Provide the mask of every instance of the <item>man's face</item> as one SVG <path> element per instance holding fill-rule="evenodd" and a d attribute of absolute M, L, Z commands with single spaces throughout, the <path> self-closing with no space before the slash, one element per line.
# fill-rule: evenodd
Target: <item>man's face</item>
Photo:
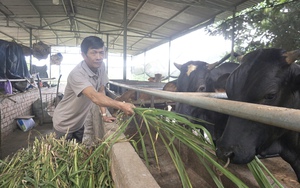
<path fill-rule="evenodd" d="M 104 48 L 94 49 L 89 48 L 87 54 L 82 53 L 82 55 L 86 63 L 91 70 L 97 70 L 101 65 L 105 56 L 105 52 Z"/>

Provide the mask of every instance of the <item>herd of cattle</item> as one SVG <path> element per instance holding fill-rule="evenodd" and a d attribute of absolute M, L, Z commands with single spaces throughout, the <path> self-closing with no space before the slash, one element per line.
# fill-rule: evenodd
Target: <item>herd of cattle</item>
<path fill-rule="evenodd" d="M 174 65 L 180 70 L 180 74 L 177 80 L 167 83 L 164 90 L 169 90 L 169 86 L 179 92 L 210 92 L 225 91 L 229 100 L 291 108 L 300 109 L 300 66 L 294 62 L 300 59 L 300 50 L 286 52 L 280 49 L 259 49 L 239 57 L 241 63 L 224 62 L 228 56 L 216 63 L 222 65 L 210 64 L 200 61 L 190 61 L 182 65 Z M 230 162 L 237 164 L 245 164 L 250 162 L 257 155 L 263 157 L 271 155 L 278 155 L 291 165 L 296 174 L 299 182 L 300 180 L 300 133 L 240 118 L 203 109 L 185 104 L 179 103 L 176 107 L 176 112 L 205 120 L 213 124 L 204 125 L 211 133 L 216 145 L 216 153 L 217 157 L 225 161 L 230 160 Z"/>
<path fill-rule="evenodd" d="M 228 62 L 223 63 L 215 68 L 205 62 L 199 61 L 190 61 L 178 67 L 180 70 L 180 74 L 177 80 L 177 92 L 214 92 L 224 90 L 229 100 L 252 103 L 291 108 L 300 109 L 300 66 L 294 62 L 300 58 L 300 50 L 290 52 L 286 52 L 280 49 L 261 49 L 248 53 L 242 57 L 239 64 Z M 292 166 L 294 170 L 299 182 L 300 178 L 300 133 L 244 119 L 199 108 L 184 104 L 179 104 L 176 108 L 177 113 L 188 115 L 208 121 L 214 125 L 209 124 L 205 125 L 210 132 L 216 144 L 216 156 L 226 162 L 229 158 L 231 162 L 237 164 L 245 164 L 254 159 L 255 155 L 265 156 L 274 155 L 278 155 Z"/>
<path fill-rule="evenodd" d="M 286 52 L 281 49 L 270 48 L 272 49 L 262 49 L 253 51 L 245 55 L 237 57 L 240 63 L 224 62 L 230 55 L 215 63 L 211 64 L 201 61 L 190 61 L 182 65 L 174 64 L 180 71 L 178 79 L 166 84 L 163 90 L 169 91 L 186 92 L 226 92 L 228 99 L 229 100 L 289 108 L 300 109 L 300 65 L 294 63 L 300 59 L 300 50 Z M 246 164 L 253 160 L 256 155 L 263 157 L 278 155 L 284 160 L 289 163 L 295 172 L 299 182 L 300 180 L 300 132 L 297 132 L 244 119 L 196 107 L 181 103 L 176 104 L 176 112 L 182 114 L 198 118 L 210 122 L 204 125 L 211 134 L 216 146 L 216 153 L 217 157 L 225 161 L 237 164 Z M 134 91 L 129 90 L 128 94 L 133 101 L 136 95 Z M 146 98 L 150 96 L 144 94 Z"/>

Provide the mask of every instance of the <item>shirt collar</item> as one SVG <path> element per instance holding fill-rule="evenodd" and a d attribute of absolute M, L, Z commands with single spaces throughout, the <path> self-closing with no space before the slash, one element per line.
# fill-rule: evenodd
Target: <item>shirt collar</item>
<path fill-rule="evenodd" d="M 82 67 L 88 75 L 90 77 L 96 77 L 94 76 L 98 77 L 99 75 L 99 73 L 100 69 L 98 69 L 97 73 L 94 73 L 87 65 L 85 61 L 82 61 L 81 64 Z"/>

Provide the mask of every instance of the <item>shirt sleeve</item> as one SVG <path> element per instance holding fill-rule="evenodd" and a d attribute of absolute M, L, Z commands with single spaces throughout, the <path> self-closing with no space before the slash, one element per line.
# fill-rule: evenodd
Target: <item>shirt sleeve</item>
<path fill-rule="evenodd" d="M 88 76 L 79 71 L 72 71 L 69 75 L 68 80 L 68 84 L 69 82 L 70 86 L 76 95 L 77 96 L 79 97 L 84 89 L 90 86 L 94 87 L 93 86 L 90 82 Z"/>

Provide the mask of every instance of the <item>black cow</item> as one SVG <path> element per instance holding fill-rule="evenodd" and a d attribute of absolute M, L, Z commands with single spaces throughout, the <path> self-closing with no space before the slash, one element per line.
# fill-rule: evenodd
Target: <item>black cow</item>
<path fill-rule="evenodd" d="M 300 50 L 292 52 L 285 52 L 280 49 L 262 49 L 248 53 L 242 60 L 242 64 L 228 77 L 226 85 L 226 91 L 228 99 L 238 101 L 299 109 L 300 105 L 300 66 L 292 62 L 300 57 Z M 245 164 L 253 160 L 256 155 L 264 156 L 270 154 L 278 154 L 286 161 L 290 164 L 296 173 L 299 182 L 300 176 L 300 133 L 252 121 L 236 117 L 230 116 L 223 134 L 220 139 L 217 140 L 216 144 L 217 148 L 216 152 L 217 156 L 225 161 L 230 157 L 230 162 L 238 164 Z"/>
<path fill-rule="evenodd" d="M 217 81 L 220 82 L 219 78 L 222 77 L 226 80 L 227 76 L 240 64 L 235 63 L 231 63 L 227 62 L 222 64 L 216 68 L 205 62 L 201 61 L 190 61 L 180 66 L 176 67 L 180 70 L 180 74 L 177 81 L 177 92 L 215 92 L 215 90 L 219 90 L 223 86 L 216 85 Z M 212 124 L 203 124 L 206 128 L 211 134 L 214 140 L 220 137 L 224 129 L 228 116 L 229 115 L 222 114 L 181 103 L 176 105 L 176 112 L 186 115 L 201 119 L 211 123 Z M 219 63 L 224 60 L 224 58 L 218 62 Z M 228 58 L 229 56 L 224 57 Z"/>

